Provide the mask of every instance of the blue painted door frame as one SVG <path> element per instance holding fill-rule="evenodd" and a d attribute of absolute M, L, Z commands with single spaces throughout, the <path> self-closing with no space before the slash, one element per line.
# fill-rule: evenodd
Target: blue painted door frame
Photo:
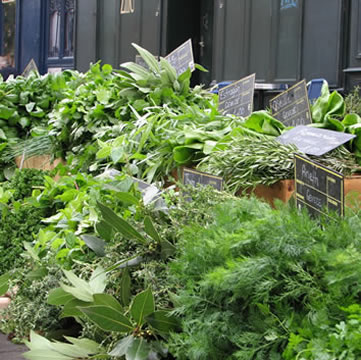
<path fill-rule="evenodd" d="M 22 72 L 31 59 L 34 59 L 38 67 L 40 73 L 44 73 L 47 71 L 45 59 L 46 43 L 45 45 L 46 25 L 46 0 L 17 0 L 16 37 L 16 65 L 18 73 L 22 73 Z"/>

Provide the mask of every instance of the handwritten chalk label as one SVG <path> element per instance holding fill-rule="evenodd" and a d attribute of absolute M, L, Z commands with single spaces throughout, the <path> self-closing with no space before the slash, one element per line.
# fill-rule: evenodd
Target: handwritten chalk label
<path fill-rule="evenodd" d="M 293 126 L 310 124 L 312 121 L 309 105 L 307 89 L 305 80 L 301 81 L 287 90 L 283 92 L 274 98 L 270 100 L 270 105 L 273 116 L 287 126 Z"/>
<path fill-rule="evenodd" d="M 252 113 L 253 109 L 253 100 L 254 96 L 255 80 L 256 74 L 252 74 L 227 86 L 220 89 L 219 92 L 219 103 L 218 110 L 224 114 L 232 114 L 243 117 L 247 117 Z"/>
<path fill-rule="evenodd" d="M 340 132 L 339 132 L 306 126 L 298 126 L 277 137 L 277 139 L 281 144 L 293 144 L 301 151 L 306 154 L 311 155 L 320 156 L 334 149 L 356 137 L 357 136 Z"/>
<path fill-rule="evenodd" d="M 184 43 L 164 58 L 175 68 L 178 77 L 189 68 L 193 71 L 195 70 L 195 66 L 193 54 L 192 43 L 191 38 Z"/>
<path fill-rule="evenodd" d="M 39 73 L 39 71 L 34 59 L 31 59 L 30 61 L 25 68 L 22 74 L 23 77 L 27 78 L 33 70 L 34 71 L 38 73 Z"/>
<path fill-rule="evenodd" d="M 204 186 L 209 185 L 220 191 L 223 189 L 223 181 L 222 177 L 220 177 L 201 172 L 192 169 L 184 168 L 183 169 L 183 184 L 186 185 L 191 185 L 195 187 L 198 183 L 199 184 Z"/>
<path fill-rule="evenodd" d="M 315 162 L 297 154 L 295 156 L 295 180 L 296 202 L 298 208 L 306 207 L 310 213 L 317 216 L 322 214 L 328 216 L 329 211 L 336 212 L 339 216 L 344 216 L 344 179 L 343 175 Z"/>

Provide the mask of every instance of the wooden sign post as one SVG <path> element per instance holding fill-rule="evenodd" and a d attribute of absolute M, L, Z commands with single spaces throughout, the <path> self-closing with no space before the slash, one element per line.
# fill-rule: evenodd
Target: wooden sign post
<path fill-rule="evenodd" d="M 272 112 L 272 116 L 279 120 L 286 126 L 293 126 L 310 124 L 312 121 L 309 105 L 307 89 L 305 79 L 280 94 L 274 98 L 270 100 L 270 105 Z"/>
<path fill-rule="evenodd" d="M 204 186 L 209 185 L 220 191 L 222 191 L 223 187 L 223 181 L 222 177 L 220 177 L 201 172 L 192 169 L 184 168 L 183 167 L 182 181 L 184 185 L 189 185 L 196 186 L 197 184 L 202 185 Z"/>
<path fill-rule="evenodd" d="M 334 149 L 356 137 L 355 135 L 339 132 L 306 126 L 296 126 L 296 127 L 286 132 L 277 138 L 278 141 L 283 144 L 295 144 L 299 150 L 306 154 L 311 155 L 320 156 Z"/>
<path fill-rule="evenodd" d="M 310 213 L 317 216 L 322 215 L 329 216 L 328 212 L 331 211 L 336 212 L 339 216 L 344 216 L 344 179 L 343 175 L 328 168 L 316 162 L 299 155 L 295 155 L 295 183 L 296 203 L 298 208 L 306 207 Z"/>
<path fill-rule="evenodd" d="M 193 71 L 195 70 L 195 66 L 193 54 L 192 43 L 191 38 L 184 43 L 164 58 L 176 69 L 177 75 L 178 76 L 185 72 L 189 67 Z"/>
<path fill-rule="evenodd" d="M 253 103 L 255 83 L 255 74 L 252 74 L 227 86 L 220 89 L 219 92 L 219 105 L 218 107 L 219 111 L 225 114 L 232 114 L 243 117 L 247 117 L 252 113 L 253 109 Z"/>

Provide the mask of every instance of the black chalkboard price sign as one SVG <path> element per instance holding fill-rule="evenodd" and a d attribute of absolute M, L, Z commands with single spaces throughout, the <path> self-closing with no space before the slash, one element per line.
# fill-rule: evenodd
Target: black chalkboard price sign
<path fill-rule="evenodd" d="M 191 38 L 184 43 L 164 58 L 176 69 L 177 75 L 178 76 L 185 72 L 189 67 L 193 71 L 195 70 L 195 66 L 193 54 L 192 43 Z"/>
<path fill-rule="evenodd" d="M 355 135 L 335 131 L 311 127 L 309 126 L 296 126 L 296 127 L 286 132 L 277 138 L 277 141 L 283 144 L 295 144 L 299 150 L 306 154 L 311 155 L 320 156 L 334 149 L 356 137 Z"/>
<path fill-rule="evenodd" d="M 329 211 L 336 212 L 339 216 L 344 216 L 344 179 L 343 175 L 328 168 L 316 162 L 299 155 L 295 155 L 295 180 L 296 202 L 298 208 L 306 207 L 312 215 L 318 216 L 322 214 L 328 216 Z"/>
<path fill-rule="evenodd" d="M 201 172 L 192 169 L 184 168 L 183 169 L 183 173 L 182 175 L 183 179 L 183 183 L 184 185 L 188 185 L 197 186 L 198 184 L 204 186 L 209 185 L 220 191 L 223 189 L 223 181 L 222 177 L 220 177 Z"/>
<path fill-rule="evenodd" d="M 293 126 L 310 124 L 312 121 L 309 105 L 307 89 L 305 80 L 304 80 L 291 87 L 274 98 L 270 100 L 270 105 L 273 116 L 280 121 L 286 126 Z"/>
<path fill-rule="evenodd" d="M 218 110 L 224 114 L 232 114 L 243 117 L 247 117 L 252 113 L 253 109 L 253 102 L 255 83 L 255 74 L 252 74 L 227 86 L 220 89 L 219 92 L 219 103 Z"/>

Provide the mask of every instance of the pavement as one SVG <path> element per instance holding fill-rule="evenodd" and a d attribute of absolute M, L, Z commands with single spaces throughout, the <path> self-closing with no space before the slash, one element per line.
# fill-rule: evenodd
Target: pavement
<path fill-rule="evenodd" d="M 16 345 L 12 343 L 8 340 L 6 335 L 0 333 L 0 360 L 22 360 L 26 359 L 22 356 L 22 353 L 26 352 L 27 348 L 23 345 Z"/>

